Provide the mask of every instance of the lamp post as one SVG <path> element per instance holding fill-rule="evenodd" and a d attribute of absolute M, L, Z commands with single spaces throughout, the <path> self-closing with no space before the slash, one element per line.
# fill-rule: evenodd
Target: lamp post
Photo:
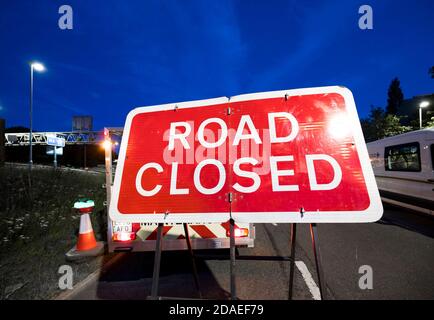
<path fill-rule="evenodd" d="M 422 101 L 419 105 L 419 115 L 420 125 L 420 129 L 422 129 L 422 108 L 428 107 L 429 103 L 428 101 Z"/>
<path fill-rule="evenodd" d="M 30 147 L 29 162 L 29 169 L 32 169 L 33 160 L 32 155 L 32 129 L 33 131 L 32 124 L 33 104 L 33 76 L 34 70 L 38 72 L 42 72 L 45 71 L 45 66 L 42 64 L 38 62 L 31 62 L 30 65 L 30 124 L 29 143 Z"/>

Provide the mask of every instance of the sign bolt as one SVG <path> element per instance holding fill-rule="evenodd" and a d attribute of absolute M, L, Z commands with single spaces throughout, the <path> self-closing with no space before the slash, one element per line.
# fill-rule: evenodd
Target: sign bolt
<path fill-rule="evenodd" d="M 301 217 L 302 219 L 305 212 L 305 209 L 302 207 L 300 207 L 300 211 Z"/>

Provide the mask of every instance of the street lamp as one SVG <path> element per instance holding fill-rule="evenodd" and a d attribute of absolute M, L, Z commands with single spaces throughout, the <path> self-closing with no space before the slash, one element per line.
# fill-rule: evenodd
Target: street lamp
<path fill-rule="evenodd" d="M 29 163 L 29 168 L 32 169 L 33 160 L 32 157 L 32 123 L 33 103 L 33 74 L 34 70 L 38 72 L 43 72 L 45 71 L 45 67 L 42 63 L 36 62 L 31 62 L 30 65 L 30 127 L 29 142 L 30 146 Z"/>
<path fill-rule="evenodd" d="M 419 115 L 420 125 L 420 129 L 422 129 L 422 108 L 428 107 L 429 103 L 428 101 L 422 101 L 419 105 Z"/>

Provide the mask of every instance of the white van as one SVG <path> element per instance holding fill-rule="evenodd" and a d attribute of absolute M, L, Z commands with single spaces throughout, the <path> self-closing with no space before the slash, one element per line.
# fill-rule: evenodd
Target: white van
<path fill-rule="evenodd" d="M 420 130 L 406 133 L 375 141 L 367 144 L 369 154 L 380 193 L 383 201 L 428 214 L 434 215 L 434 128 Z"/>

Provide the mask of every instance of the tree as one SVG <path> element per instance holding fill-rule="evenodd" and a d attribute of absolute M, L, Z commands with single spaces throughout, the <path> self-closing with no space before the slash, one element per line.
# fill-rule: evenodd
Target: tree
<path fill-rule="evenodd" d="M 401 117 L 396 115 L 386 114 L 382 108 L 372 106 L 369 114 L 367 118 L 361 120 L 361 124 L 364 135 L 367 142 L 378 140 L 383 138 L 400 134 L 411 130 L 411 127 L 406 126 L 402 126 L 400 123 Z"/>
<path fill-rule="evenodd" d="M 383 108 L 371 106 L 370 112 L 367 118 L 361 120 L 361 124 L 364 135 L 367 142 L 381 139 L 382 135 L 383 137 L 382 130 L 382 122 L 384 118 L 384 112 Z"/>
<path fill-rule="evenodd" d="M 394 78 L 391 82 L 388 91 L 388 97 L 387 101 L 386 114 L 389 114 L 394 115 L 397 113 L 399 105 L 401 104 L 404 98 L 404 96 L 402 90 L 400 86 L 400 82 L 398 78 Z"/>
<path fill-rule="evenodd" d="M 384 137 L 388 137 L 393 136 L 404 133 L 412 130 L 410 126 L 402 126 L 400 123 L 401 117 L 395 115 L 387 114 L 383 121 L 384 129 Z"/>
<path fill-rule="evenodd" d="M 371 106 L 370 112 L 367 118 L 361 120 L 361 124 L 364 135 L 367 142 L 372 141 L 380 139 L 385 135 L 382 132 L 383 128 L 382 127 L 382 122 L 385 116 L 383 108 Z"/>
<path fill-rule="evenodd" d="M 430 117 L 432 118 L 427 122 L 426 126 L 427 128 L 432 127 L 434 127 L 434 117 Z"/>

